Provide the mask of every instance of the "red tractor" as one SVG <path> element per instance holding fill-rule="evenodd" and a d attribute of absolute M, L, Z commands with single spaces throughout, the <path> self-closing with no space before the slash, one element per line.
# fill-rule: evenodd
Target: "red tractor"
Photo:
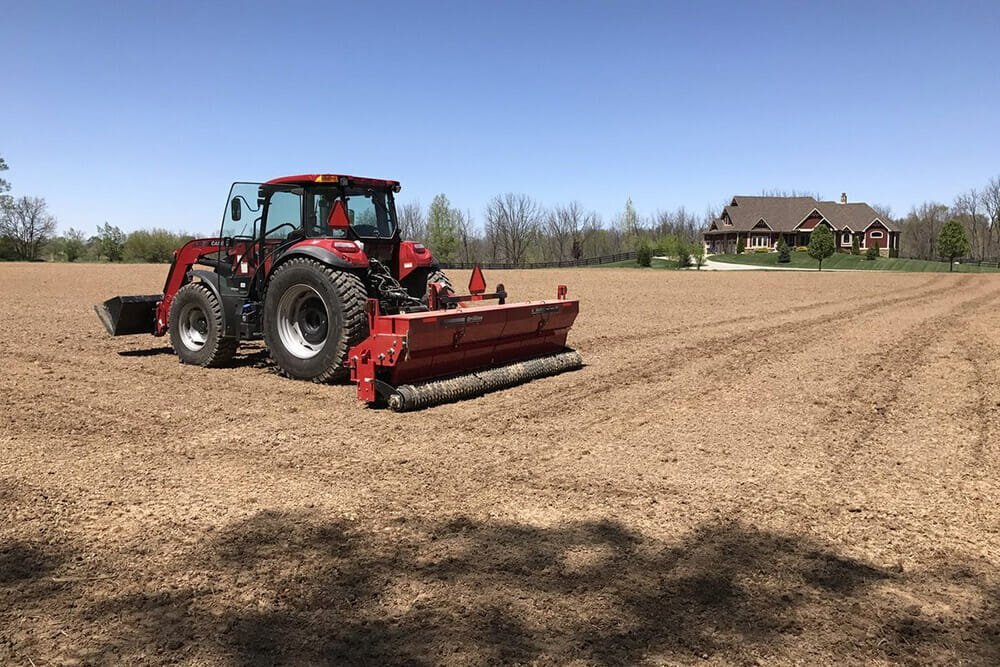
<path fill-rule="evenodd" d="M 508 305 L 502 284 L 489 295 L 480 271 L 474 269 L 469 295 L 457 296 L 429 250 L 419 243 L 401 240 L 393 197 L 401 188 L 396 181 L 327 174 L 282 177 L 263 183 L 237 183 L 232 186 L 219 237 L 192 240 L 176 252 L 161 295 L 115 297 L 94 308 L 111 336 L 145 333 L 168 335 L 180 362 L 202 366 L 222 366 L 230 362 L 241 341 L 263 338 L 274 364 L 288 377 L 319 382 L 351 377 L 358 385 L 359 397 L 369 402 L 385 401 L 394 410 L 407 410 L 468 396 L 582 366 L 579 355 L 565 346 L 567 333 L 578 312 L 578 301 L 567 299 L 565 287 L 560 286 L 555 300 Z M 469 304 L 488 299 L 498 300 L 496 305 Z"/>

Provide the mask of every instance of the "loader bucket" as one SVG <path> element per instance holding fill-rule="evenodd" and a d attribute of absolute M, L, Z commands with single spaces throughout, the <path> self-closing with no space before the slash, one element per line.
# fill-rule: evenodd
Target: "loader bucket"
<path fill-rule="evenodd" d="M 538 301 L 382 316 L 376 301 L 370 301 L 368 307 L 370 337 L 351 350 L 349 357 L 352 379 L 358 383 L 358 397 L 371 403 L 383 398 L 392 410 L 402 411 L 465 398 L 582 366 L 582 360 L 576 352 L 566 347 L 567 334 L 579 311 L 579 301 L 562 299 Z"/>
<path fill-rule="evenodd" d="M 151 334 L 155 332 L 156 309 L 163 296 L 159 295 L 129 296 L 117 296 L 93 307 L 95 312 L 110 335 L 117 336 L 147 333 Z"/>

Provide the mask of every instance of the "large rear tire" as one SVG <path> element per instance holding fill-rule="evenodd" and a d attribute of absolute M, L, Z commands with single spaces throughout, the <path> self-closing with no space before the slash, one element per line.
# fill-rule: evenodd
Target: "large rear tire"
<path fill-rule="evenodd" d="M 232 360 L 239 343 L 238 339 L 224 337 L 225 325 L 223 308 L 213 292 L 202 283 L 190 283 L 181 287 L 175 295 L 170 308 L 168 323 L 171 345 L 182 363 L 208 367 L 224 366 Z"/>
<path fill-rule="evenodd" d="M 264 301 L 264 336 L 272 361 L 286 377 L 317 382 L 335 381 L 346 377 L 348 371 L 344 364 L 350 349 L 368 336 L 368 326 L 365 308 L 368 293 L 359 275 L 337 269 L 308 258 L 292 258 L 278 267 L 269 280 Z"/>

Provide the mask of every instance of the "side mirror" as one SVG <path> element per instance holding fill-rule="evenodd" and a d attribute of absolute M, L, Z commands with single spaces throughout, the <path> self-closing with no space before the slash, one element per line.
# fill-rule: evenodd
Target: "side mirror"
<path fill-rule="evenodd" d="M 239 197 L 234 197 L 231 202 L 231 219 L 234 221 L 239 221 L 242 216 L 242 209 L 241 202 Z"/>

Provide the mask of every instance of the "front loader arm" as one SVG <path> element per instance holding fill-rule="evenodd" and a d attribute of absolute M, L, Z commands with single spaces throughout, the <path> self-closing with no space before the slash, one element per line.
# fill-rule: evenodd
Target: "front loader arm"
<path fill-rule="evenodd" d="M 217 268 L 221 263 L 216 261 L 209 261 L 204 259 L 206 255 L 214 254 L 226 247 L 226 241 L 221 238 L 193 239 L 175 252 L 164 286 L 163 296 L 157 307 L 154 334 L 158 336 L 166 335 L 168 328 L 168 322 L 170 307 L 173 299 L 177 292 L 184 283 L 188 272 L 194 264 L 203 263 Z"/>

